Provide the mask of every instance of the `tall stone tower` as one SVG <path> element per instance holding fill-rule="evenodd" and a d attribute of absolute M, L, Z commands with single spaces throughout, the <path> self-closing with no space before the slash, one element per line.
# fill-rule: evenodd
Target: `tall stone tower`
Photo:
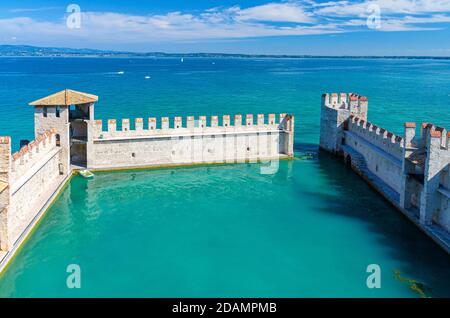
<path fill-rule="evenodd" d="M 61 157 L 61 162 L 64 174 L 68 172 L 71 164 L 76 164 L 81 166 L 86 165 L 87 149 L 87 139 L 88 129 L 94 117 L 94 103 L 98 100 L 97 96 L 67 89 L 35 101 L 28 104 L 35 107 L 34 115 L 35 121 L 35 136 L 53 128 L 56 130 L 56 136 L 57 144 L 62 148 Z"/>
<path fill-rule="evenodd" d="M 367 121 L 368 101 L 367 97 L 351 93 L 350 94 L 342 93 L 338 94 L 336 93 L 329 94 L 327 93 L 322 95 L 321 117 L 320 132 L 320 148 L 330 152 L 335 153 L 339 151 L 347 121 L 352 114 Z"/>

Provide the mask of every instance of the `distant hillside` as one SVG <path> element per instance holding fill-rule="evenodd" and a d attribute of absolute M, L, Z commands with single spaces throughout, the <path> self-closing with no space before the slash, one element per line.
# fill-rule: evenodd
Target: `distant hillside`
<path fill-rule="evenodd" d="M 24 45 L 0 45 L 0 56 L 112 56 L 148 57 L 303 57 L 305 56 L 293 55 L 259 55 L 237 54 L 211 53 L 175 53 L 153 52 L 140 53 L 136 52 L 131 52 L 107 50 L 85 49 L 60 48 L 54 47 L 39 47 Z"/>
<path fill-rule="evenodd" d="M 66 56 L 70 55 L 74 56 L 95 55 L 101 55 L 116 54 L 119 52 L 106 51 L 91 49 L 77 49 L 67 48 L 45 47 L 39 47 L 24 45 L 0 45 L 0 56 Z"/>
<path fill-rule="evenodd" d="M 254 54 L 237 54 L 215 53 L 175 53 L 153 52 L 140 53 L 134 52 L 90 49 L 86 48 L 78 49 L 69 48 L 47 47 L 39 47 L 24 45 L 0 45 L 0 56 L 19 57 L 99 57 L 207 57 L 212 58 L 217 57 L 252 58 L 383 58 L 406 59 L 450 59 L 449 57 L 415 56 L 324 56 L 302 55 L 276 55 Z"/>

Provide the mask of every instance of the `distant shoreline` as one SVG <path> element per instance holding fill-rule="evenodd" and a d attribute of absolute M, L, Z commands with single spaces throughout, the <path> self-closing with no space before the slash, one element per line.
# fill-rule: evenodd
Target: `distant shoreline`
<path fill-rule="evenodd" d="M 287 59 L 397 59 L 434 60 L 450 60 L 450 56 L 392 56 L 388 55 L 384 56 L 376 55 L 357 56 L 341 55 L 315 55 L 273 54 L 244 54 L 222 53 L 180 53 L 148 52 L 144 53 L 134 52 L 90 49 L 56 48 L 52 47 L 39 47 L 24 45 L 0 45 L 0 57 L 10 57 L 14 58 L 25 57 L 60 57 L 65 58 L 69 57 L 92 58 L 232 58 Z"/>
<path fill-rule="evenodd" d="M 114 59 L 127 58 L 139 58 L 143 59 L 160 58 L 199 58 L 197 59 L 206 58 L 240 59 L 315 59 L 348 59 L 361 60 L 365 59 L 396 60 L 445 60 L 450 61 L 450 57 L 417 56 L 275 56 L 277 55 L 271 56 L 245 55 L 246 56 L 223 55 L 206 56 L 200 55 L 169 55 L 160 55 L 156 56 L 148 55 L 143 56 L 141 55 L 0 55 L 0 58 L 110 58 Z"/>

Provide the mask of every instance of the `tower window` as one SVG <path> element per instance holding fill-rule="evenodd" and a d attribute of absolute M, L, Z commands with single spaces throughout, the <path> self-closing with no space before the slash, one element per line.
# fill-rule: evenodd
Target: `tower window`
<path fill-rule="evenodd" d="M 61 110 L 59 105 L 58 107 L 57 105 L 56 110 L 56 117 L 60 117 L 60 110 Z"/>
<path fill-rule="evenodd" d="M 43 117 L 47 117 L 47 107 L 43 107 Z"/>
<path fill-rule="evenodd" d="M 56 146 L 60 146 L 61 144 L 60 139 L 60 135 L 58 134 L 56 134 Z"/>

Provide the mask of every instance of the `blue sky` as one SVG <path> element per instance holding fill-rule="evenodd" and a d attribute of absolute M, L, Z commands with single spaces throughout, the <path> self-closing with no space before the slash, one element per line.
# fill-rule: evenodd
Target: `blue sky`
<path fill-rule="evenodd" d="M 51 0 L 9 0 L 0 2 L 0 44 L 26 44 L 30 45 L 144 51 L 189 52 L 209 52 L 275 54 L 358 55 L 421 55 L 450 56 L 450 0 L 357 0 L 351 1 L 315 0 L 267 1 L 259 0 L 197 0 L 193 1 L 179 0 L 137 0 L 133 1 L 77 0 L 70 2 Z M 77 4 L 81 10 L 80 15 L 67 13 L 68 4 Z"/>

